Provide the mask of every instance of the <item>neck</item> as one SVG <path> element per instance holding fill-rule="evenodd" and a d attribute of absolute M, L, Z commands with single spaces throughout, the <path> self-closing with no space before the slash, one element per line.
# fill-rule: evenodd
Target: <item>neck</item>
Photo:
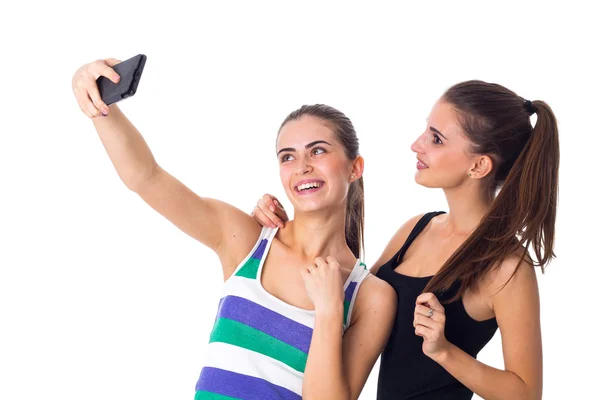
<path fill-rule="evenodd" d="M 448 216 L 446 220 L 446 227 L 448 236 L 453 235 L 459 235 L 464 236 L 468 235 L 474 231 L 490 208 L 492 202 L 486 199 L 479 187 L 475 182 L 470 181 L 465 184 L 454 188 L 444 190 L 449 209 Z"/>
<path fill-rule="evenodd" d="M 351 251 L 346 244 L 345 231 L 345 211 L 333 212 L 321 210 L 317 212 L 307 212 L 309 213 L 296 212 L 294 220 L 287 223 L 285 229 L 288 234 L 284 236 L 290 240 L 285 240 L 286 244 L 295 252 L 299 254 L 304 258 L 311 261 L 318 257 L 326 258 L 328 256 L 334 256 L 340 263 L 349 262 L 355 259 Z"/>

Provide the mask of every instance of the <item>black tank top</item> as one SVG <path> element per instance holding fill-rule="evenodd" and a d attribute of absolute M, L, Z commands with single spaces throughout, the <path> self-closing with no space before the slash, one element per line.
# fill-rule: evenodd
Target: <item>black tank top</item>
<path fill-rule="evenodd" d="M 444 212 L 433 212 L 423 216 L 415 226 L 402 247 L 391 260 L 381 266 L 376 275 L 390 284 L 396 291 L 398 298 L 397 314 L 392 332 L 381 358 L 378 385 L 377 400 L 385 400 L 420 399 L 418 400 L 435 399 L 462 400 L 472 398 L 473 393 L 452 376 L 442 367 L 422 352 L 423 339 L 414 333 L 413 318 L 416 298 L 421 294 L 431 277 L 411 277 L 397 273 L 393 270 L 401 263 L 405 253 L 415 239 L 435 216 Z M 495 318 L 480 322 L 473 320 L 467 313 L 461 300 L 448 304 L 444 304 L 446 318 L 445 335 L 448 341 L 474 357 L 490 341 L 497 329 L 497 323 Z M 447 300 L 455 294 L 459 285 L 458 281 L 450 290 L 439 297 L 441 301 Z"/>

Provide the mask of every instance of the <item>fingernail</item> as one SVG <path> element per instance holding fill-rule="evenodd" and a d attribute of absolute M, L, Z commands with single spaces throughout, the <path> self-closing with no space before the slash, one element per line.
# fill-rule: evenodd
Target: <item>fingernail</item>
<path fill-rule="evenodd" d="M 270 212 L 275 212 L 275 210 L 274 206 L 270 206 L 269 209 L 272 211 Z"/>
<path fill-rule="evenodd" d="M 120 76 L 115 76 L 115 80 L 117 83 L 120 79 Z"/>
<path fill-rule="evenodd" d="M 279 228 L 283 228 L 284 227 L 282 223 L 280 223 L 278 224 Z"/>

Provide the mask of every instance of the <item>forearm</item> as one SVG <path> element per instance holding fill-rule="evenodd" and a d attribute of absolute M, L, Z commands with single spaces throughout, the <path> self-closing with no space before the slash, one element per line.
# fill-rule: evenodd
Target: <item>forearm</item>
<path fill-rule="evenodd" d="M 459 381 L 472 391 L 482 398 L 493 400 L 500 399 L 508 399 L 512 400 L 527 399 L 541 399 L 541 388 L 539 391 L 534 388 L 528 386 L 518 375 L 512 372 L 497 369 L 486 365 L 478 361 L 454 345 L 451 344 L 449 349 L 433 359 L 437 362 Z"/>
<path fill-rule="evenodd" d="M 94 125 L 105 148 L 117 172 L 121 179 L 129 189 L 135 191 L 139 190 L 140 185 L 149 180 L 159 169 L 150 149 L 141 134 L 116 105 L 111 105 L 110 111 L 106 117 L 97 117 L 93 119 Z"/>
<path fill-rule="evenodd" d="M 343 307 L 328 315 L 317 315 L 304 377 L 303 390 L 303 400 L 318 400 L 322 399 L 333 400 L 344 400 L 349 399 L 349 387 L 343 372 L 342 351 L 342 339 Z"/>

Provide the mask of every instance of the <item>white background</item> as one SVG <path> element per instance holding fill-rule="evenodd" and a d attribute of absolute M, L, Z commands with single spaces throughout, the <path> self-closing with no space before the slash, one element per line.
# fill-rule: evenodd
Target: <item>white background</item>
<path fill-rule="evenodd" d="M 424 189 L 414 183 L 415 157 L 408 147 L 424 128 L 431 105 L 452 84 L 472 78 L 501 83 L 528 99 L 548 101 L 559 119 L 561 144 L 560 197 L 556 234 L 556 259 L 539 279 L 542 304 L 545 399 L 588 399 L 597 391 L 597 314 L 598 261 L 595 249 L 598 222 L 596 195 L 597 173 L 599 62 L 597 20 L 585 3 L 570 0 L 560 7 L 544 2 L 493 3 L 425 2 L 403 6 L 374 2 L 365 5 L 300 2 L 157 2 L 35 2 L 1 6 L 0 15 L 1 70 L 0 103 L 0 399 L 192 399 L 221 288 L 221 272 L 215 255 L 165 221 L 122 185 L 99 141 L 91 122 L 80 112 L 71 91 L 71 78 L 78 66 L 98 58 L 115 57 L 123 60 L 142 52 L 149 57 L 137 95 L 123 102 L 122 109 L 143 133 L 161 165 L 201 195 L 220 198 L 248 212 L 266 190 L 283 198 L 274 151 L 276 131 L 286 114 L 304 104 L 325 103 L 340 109 L 353 120 L 361 141 L 361 152 L 366 160 L 366 262 L 373 263 L 401 223 L 419 213 L 447 208 L 441 191 Z M 480 361 L 503 368 L 499 335 L 480 354 Z M 375 399 L 378 366 L 375 367 L 360 399 Z"/>

